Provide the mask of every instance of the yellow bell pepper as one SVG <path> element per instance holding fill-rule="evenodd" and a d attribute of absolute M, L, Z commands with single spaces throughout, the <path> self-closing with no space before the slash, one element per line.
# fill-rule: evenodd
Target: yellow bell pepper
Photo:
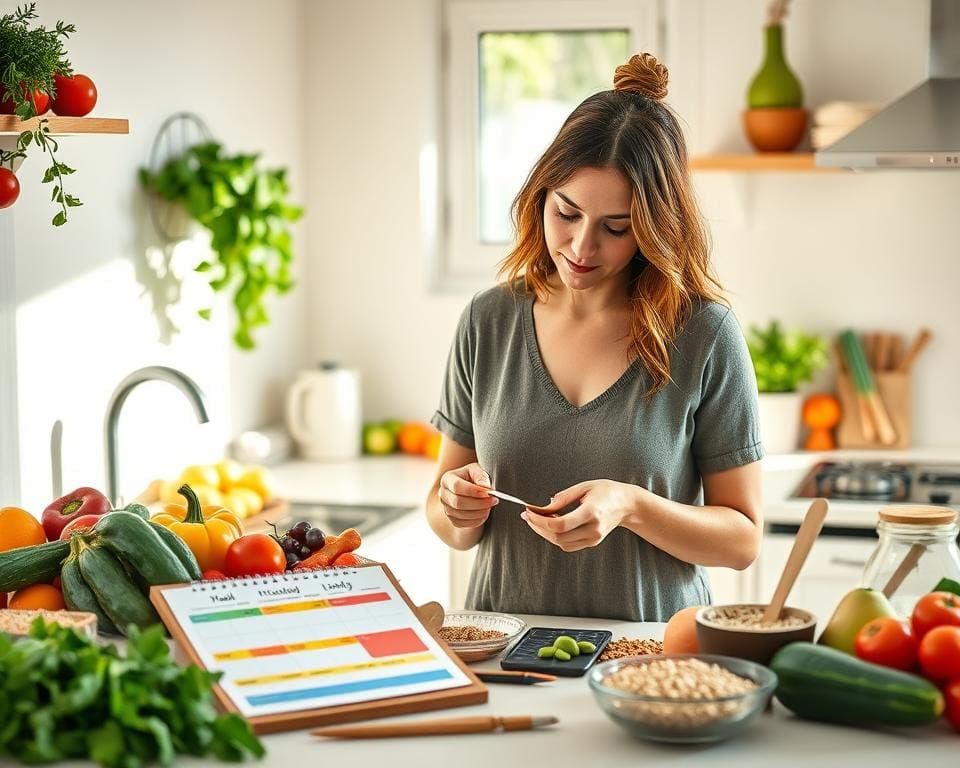
<path fill-rule="evenodd" d="M 196 557 L 201 570 L 224 570 L 226 552 L 232 542 L 241 537 L 244 531 L 242 523 L 232 512 L 219 506 L 210 506 L 202 507 L 194 491 L 187 485 L 182 485 L 178 492 L 187 499 L 187 506 L 171 503 L 165 505 L 164 510 L 151 517 L 151 521 L 161 524 L 176 533 L 187 545 Z"/>

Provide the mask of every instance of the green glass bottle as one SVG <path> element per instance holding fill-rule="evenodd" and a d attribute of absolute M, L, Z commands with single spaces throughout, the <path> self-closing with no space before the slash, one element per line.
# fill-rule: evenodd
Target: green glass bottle
<path fill-rule="evenodd" d="M 765 26 L 765 35 L 766 45 L 764 62 L 750 84 L 748 91 L 748 105 L 751 109 L 775 107 L 788 108 L 798 108 L 803 106 L 803 94 L 800 82 L 788 65 L 784 57 L 783 28 L 779 25 Z"/>

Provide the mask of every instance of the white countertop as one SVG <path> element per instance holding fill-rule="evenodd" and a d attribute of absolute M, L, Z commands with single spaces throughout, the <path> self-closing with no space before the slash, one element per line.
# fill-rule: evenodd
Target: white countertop
<path fill-rule="evenodd" d="M 955 765 L 960 738 L 944 721 L 922 728 L 876 731 L 814 723 L 795 718 L 777 703 L 738 738 L 712 745 L 688 746 L 667 745 L 637 740 L 619 728 L 596 705 L 585 678 L 560 678 L 555 682 L 530 686 L 489 684 L 489 701 L 485 704 L 388 719 L 393 722 L 473 715 L 556 715 L 560 721 L 556 726 L 536 731 L 364 740 L 318 739 L 305 730 L 262 737 L 268 753 L 260 765 L 283 768 L 294 765 L 385 766 L 392 768 L 420 768 L 424 766 L 495 768 L 542 765 L 551 768 L 683 766 L 694 760 L 699 765 L 769 768 L 773 766 L 842 766 L 861 765 L 902 767 L 906 765 L 942 766 Z M 661 638 L 664 625 L 538 616 L 520 616 L 531 626 L 610 629 L 616 637 Z M 183 760 L 179 764 L 223 766 L 215 760 Z M 471 665 L 475 669 L 499 669 L 498 659 Z"/>

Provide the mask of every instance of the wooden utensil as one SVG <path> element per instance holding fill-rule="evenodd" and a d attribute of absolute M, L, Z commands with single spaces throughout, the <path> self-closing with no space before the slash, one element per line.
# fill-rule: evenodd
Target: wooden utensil
<path fill-rule="evenodd" d="M 827 499 L 818 498 L 813 500 L 804 517 L 770 603 L 767 607 L 762 618 L 763 623 L 773 623 L 778 620 L 790 591 L 794 584 L 814 542 L 821 530 L 829 507 Z"/>
<path fill-rule="evenodd" d="M 311 735 L 341 738 L 373 738 L 474 733 L 497 731 L 529 730 L 552 725 L 558 723 L 558 718 L 551 716 L 519 716 L 507 717 L 485 716 L 475 716 L 389 724 L 365 725 L 323 728 L 311 731 Z"/>
<path fill-rule="evenodd" d="M 841 333 L 840 336 L 848 366 L 851 371 L 854 385 L 858 400 L 865 400 L 880 443 L 886 445 L 893 445 L 897 439 L 897 435 L 885 406 L 879 396 L 862 348 L 856 335 L 848 330 Z"/>
<path fill-rule="evenodd" d="M 892 338 L 891 334 L 884 332 L 880 332 L 876 334 L 875 349 L 876 362 L 874 368 L 877 371 L 884 371 L 888 370 L 892 367 L 890 363 L 891 343 Z"/>
<path fill-rule="evenodd" d="M 917 357 L 929 343 L 932 339 L 932 333 L 928 328 L 923 328 L 914 340 L 906 354 L 900 362 L 897 369 L 902 372 L 907 372 L 910 368 Z"/>
<path fill-rule="evenodd" d="M 892 334 L 890 345 L 890 370 L 897 370 L 904 356 L 905 345 L 903 337 L 899 334 Z"/>
<path fill-rule="evenodd" d="M 425 626 L 432 631 L 436 631 L 442 627 L 445 616 L 445 611 L 442 605 L 436 601 L 432 601 L 417 607 L 417 612 Z"/>
<path fill-rule="evenodd" d="M 892 597 L 909 573 L 917 564 L 920 558 L 926 549 L 926 545 L 919 543 L 915 543 L 911 547 L 882 590 L 883 594 L 888 598 Z"/>

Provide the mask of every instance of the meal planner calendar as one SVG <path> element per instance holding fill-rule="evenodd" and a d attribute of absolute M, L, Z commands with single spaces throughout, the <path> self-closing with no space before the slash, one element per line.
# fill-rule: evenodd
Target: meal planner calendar
<path fill-rule="evenodd" d="M 161 595 L 206 669 L 223 672 L 219 685 L 245 717 L 337 706 L 469 686 L 471 681 L 424 627 L 381 566 L 369 566 L 353 570 L 292 572 L 275 576 L 200 583 L 181 588 L 165 588 Z"/>

